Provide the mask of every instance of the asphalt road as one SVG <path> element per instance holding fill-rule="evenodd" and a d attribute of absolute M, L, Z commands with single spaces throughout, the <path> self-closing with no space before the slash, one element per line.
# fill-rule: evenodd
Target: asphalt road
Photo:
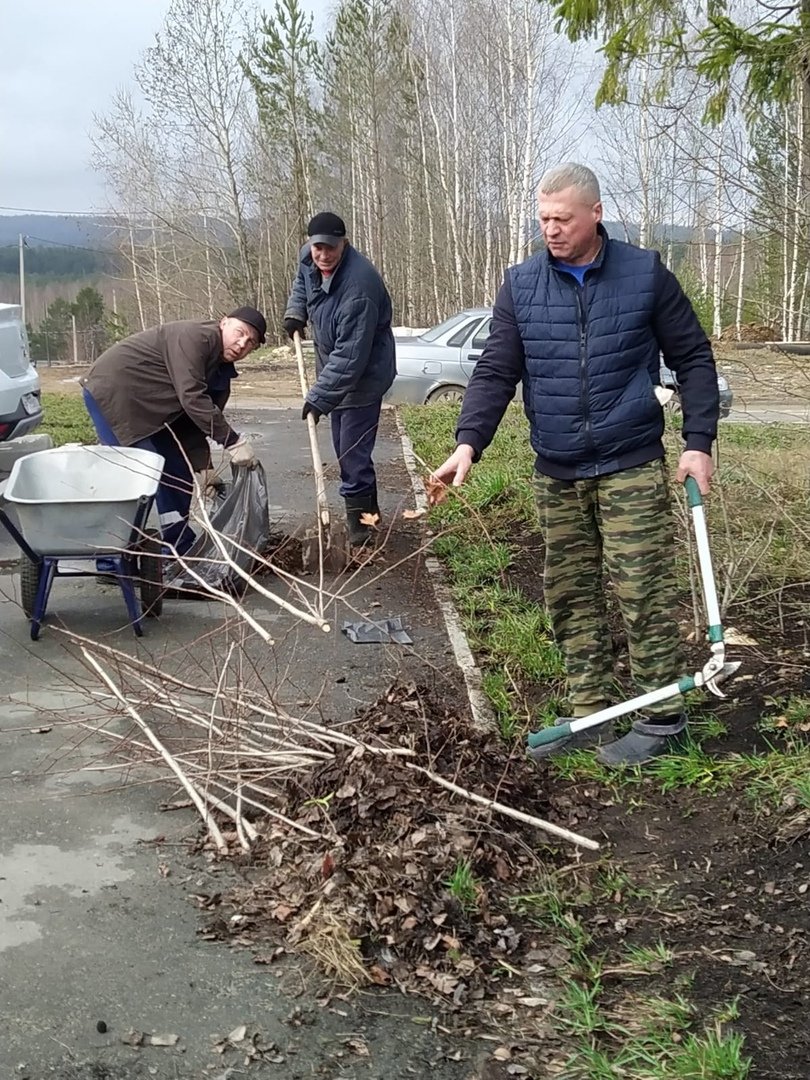
<path fill-rule="evenodd" d="M 247 951 L 200 939 L 196 895 L 219 891 L 239 874 L 230 863 L 212 865 L 190 852 L 185 840 L 198 834 L 198 823 L 188 810 L 160 813 L 159 802 L 175 794 L 170 786 L 115 771 L 111 746 L 80 725 L 110 716 L 98 703 L 99 684 L 59 628 L 112 644 L 200 683 L 210 682 L 227 615 L 219 603 L 171 600 L 140 642 L 131 634 L 117 588 L 100 588 L 93 579 L 56 582 L 42 639 L 33 644 L 17 600 L 17 578 L 7 573 L 0 581 L 0 922 L 0 1077 L 21 1080 L 199 1080 L 203 1077 L 364 1077 L 381 1080 L 408 1075 L 453 1080 L 469 1077 L 478 1044 L 455 1042 L 440 1034 L 429 1006 L 386 992 L 323 1004 L 324 988 L 292 959 L 270 966 L 257 966 Z M 357 646 L 337 631 L 327 634 L 297 622 L 261 596 L 247 601 L 250 612 L 276 639 L 270 649 L 256 638 L 247 648 L 269 698 L 298 711 L 313 706 L 329 721 L 348 719 L 357 707 L 371 702 L 397 678 L 416 679 L 458 695 L 460 682 L 442 620 L 422 569 L 412 562 L 403 573 L 360 572 L 353 596 L 329 609 L 335 626 L 356 615 L 405 615 L 414 646 Z M 267 410 L 239 415 L 236 422 L 258 441 L 279 523 L 291 530 L 315 514 L 306 433 L 296 412 Z M 389 519 L 412 500 L 397 438 L 388 436 L 379 443 L 382 506 Z M 216 1053 L 216 1041 L 243 1024 L 277 1049 L 264 1061 L 244 1067 L 244 1053 Z M 178 1036 L 174 1046 L 128 1045 L 129 1032 Z M 358 1034 L 370 1053 L 360 1058 L 346 1044 Z M 418 546 L 418 524 L 407 522 L 414 542 Z M 287 596 L 286 589 L 271 577 L 270 586 Z"/>
<path fill-rule="evenodd" d="M 810 403 L 756 403 L 749 406 L 742 402 L 737 402 L 726 421 L 733 423 L 771 424 L 796 423 L 806 424 L 810 423 Z"/>

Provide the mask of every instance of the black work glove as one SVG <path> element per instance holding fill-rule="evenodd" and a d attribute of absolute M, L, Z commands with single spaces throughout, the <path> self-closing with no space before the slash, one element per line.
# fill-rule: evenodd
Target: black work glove
<path fill-rule="evenodd" d="M 284 320 L 284 328 L 290 339 L 293 339 L 295 332 L 298 332 L 302 338 L 306 335 L 304 332 L 306 323 L 305 322 L 295 318 L 288 318 Z"/>
<path fill-rule="evenodd" d="M 312 415 L 316 424 L 317 424 L 323 414 L 313 405 L 309 402 L 305 401 L 302 412 L 302 420 L 306 421 L 308 415 Z"/>

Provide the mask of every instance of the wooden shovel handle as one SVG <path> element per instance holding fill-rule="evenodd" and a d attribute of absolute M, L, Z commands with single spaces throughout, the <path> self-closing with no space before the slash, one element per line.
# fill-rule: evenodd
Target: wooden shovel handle
<path fill-rule="evenodd" d="M 330 525 L 330 513 L 327 500 L 323 464 L 318 444 L 315 418 L 311 413 L 306 417 L 315 479 L 317 504 L 322 524 L 327 527 Z M 301 339 L 299 332 L 295 331 L 293 337 L 293 341 L 301 385 L 302 395 L 305 401 L 308 392 L 308 388 Z"/>

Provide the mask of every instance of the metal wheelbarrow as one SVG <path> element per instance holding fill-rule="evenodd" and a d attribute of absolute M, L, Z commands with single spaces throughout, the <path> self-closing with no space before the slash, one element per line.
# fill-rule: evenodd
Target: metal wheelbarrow
<path fill-rule="evenodd" d="M 104 573 L 111 573 L 120 587 L 135 635 L 143 635 L 143 615 L 159 616 L 163 597 L 161 545 L 157 536 L 145 528 L 163 471 L 164 457 L 149 451 L 130 447 L 69 445 L 34 453 L 15 462 L 7 481 L 0 483 L 0 521 L 22 550 L 20 584 L 22 609 L 31 622 L 30 638 L 37 641 L 55 577 L 96 577 L 100 569 L 60 568 L 60 562 L 104 561 Z M 134 588 L 138 582 L 140 601 Z"/>

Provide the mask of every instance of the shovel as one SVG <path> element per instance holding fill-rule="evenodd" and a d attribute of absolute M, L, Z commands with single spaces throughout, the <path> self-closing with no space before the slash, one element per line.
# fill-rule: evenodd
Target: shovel
<path fill-rule="evenodd" d="M 687 477 L 684 485 L 691 514 L 696 543 L 708 623 L 708 639 L 711 649 L 711 656 L 703 669 L 658 689 L 578 719 L 562 719 L 553 726 L 529 734 L 527 740 L 529 751 L 567 737 L 702 686 L 719 697 L 726 697 L 718 688 L 717 683 L 733 676 L 741 666 L 739 662 L 725 663 L 725 645 L 712 565 L 703 503 L 697 482 L 693 477 Z"/>
<path fill-rule="evenodd" d="M 334 528 L 327 498 L 323 462 L 318 444 L 316 422 L 313 414 L 309 413 L 306 418 L 315 480 L 318 521 L 317 531 L 308 530 L 303 536 L 302 551 L 303 569 L 310 571 L 316 569 L 323 559 L 324 568 L 338 573 L 346 567 L 348 560 L 348 542 L 343 527 Z M 309 390 L 306 374 L 300 333 L 296 331 L 292 336 L 303 397 L 305 400 Z"/>

